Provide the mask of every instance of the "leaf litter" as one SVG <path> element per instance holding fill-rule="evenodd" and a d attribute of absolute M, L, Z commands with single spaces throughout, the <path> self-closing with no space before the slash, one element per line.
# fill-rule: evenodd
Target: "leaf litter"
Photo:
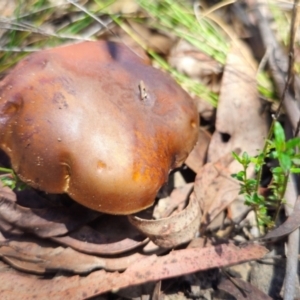
<path fill-rule="evenodd" d="M 143 245 L 149 241 L 145 236 L 139 235 L 135 237 L 131 237 L 131 233 L 136 231 L 133 226 L 131 231 L 127 230 L 123 232 L 123 236 L 120 236 L 118 240 L 113 241 L 111 240 L 110 233 L 114 232 L 113 229 L 104 232 L 98 231 L 88 226 L 81 226 L 78 230 L 72 231 L 69 235 L 63 236 L 51 237 L 51 240 L 55 241 L 63 245 L 72 247 L 72 248 L 82 252 L 100 255 L 112 255 L 122 253 L 134 249 Z M 108 224 L 113 224 L 109 222 Z"/>
<path fill-rule="evenodd" d="M 41 237 L 48 237 L 61 235 L 77 228 L 81 225 L 91 221 L 98 217 L 99 213 L 87 209 L 75 203 L 72 204 L 71 207 L 49 207 L 41 209 L 24 207 L 19 205 L 15 202 L 1 196 L 0 201 L 0 218 L 7 223 L 12 224 L 20 230 L 33 233 Z"/>
<path fill-rule="evenodd" d="M 237 148 L 241 149 L 241 153 L 246 152 L 250 155 L 254 156 L 258 154 L 258 149 L 262 149 L 266 137 L 268 132 L 268 126 L 267 117 L 263 110 L 257 89 L 256 76 L 257 68 L 249 51 L 244 45 L 240 43 L 237 45 L 233 45 L 230 52 L 228 53 L 226 65 L 224 71 L 220 93 L 216 118 L 216 129 L 212 136 L 208 151 L 208 161 L 215 161 L 225 154 L 235 150 Z M 240 165 L 234 160 L 229 168 L 233 174 L 240 170 Z"/>
<path fill-rule="evenodd" d="M 29 238 L 23 237 L 18 239 L 9 239 L 5 241 L 5 245 L 2 245 L 0 249 L 0 256 L 9 264 L 19 270 L 38 274 L 55 273 L 59 271 L 70 272 L 76 274 L 86 274 L 97 269 L 104 269 L 108 271 L 123 271 L 131 265 L 141 259 L 144 255 L 137 253 L 130 254 L 124 257 L 112 258 L 104 258 L 93 255 L 88 255 L 77 251 L 69 247 L 57 247 L 57 244 L 34 238 Z"/>
<path fill-rule="evenodd" d="M 272 298 L 267 295 L 254 286 L 249 283 L 242 280 L 238 278 L 234 278 L 232 279 L 223 279 L 219 285 L 218 286 L 219 289 L 227 292 L 231 295 L 235 297 L 235 299 L 259 300 L 271 300 Z"/>
<path fill-rule="evenodd" d="M 92 218 L 82 219 L 78 224 L 78 214 L 73 214 L 73 210 L 69 210 L 64 219 L 57 218 L 54 220 L 66 220 L 70 230 L 63 226 L 63 235 L 58 236 L 56 229 L 41 235 L 40 230 L 31 230 L 34 224 L 41 224 L 41 219 L 35 217 L 41 209 L 32 209 L 18 205 L 19 201 L 11 203 L 7 198 L 1 196 L 1 201 L 8 204 L 10 217 L 8 221 L 12 220 L 24 234 L 16 236 L 4 231 L 1 241 L 0 254 L 4 261 L 20 272 L 10 271 L 0 273 L 0 277 L 7 283 L 0 289 L 1 298 L 13 299 L 17 294 L 22 295 L 22 299 L 30 299 L 36 295 L 40 298 L 63 299 L 68 295 L 73 299 L 81 299 L 94 296 L 105 292 L 151 281 L 160 280 L 211 268 L 227 265 L 253 259 L 261 258 L 267 251 L 264 247 L 257 245 L 250 245 L 245 248 L 225 244 L 214 246 L 182 249 L 169 251 L 158 251 L 160 256 L 143 253 L 138 250 L 147 242 L 147 238 L 152 239 L 158 246 L 167 248 L 185 243 L 193 239 L 199 229 L 200 219 L 200 207 L 196 197 L 191 196 L 187 207 L 178 212 L 167 212 L 172 216 L 156 220 L 145 220 L 148 225 L 143 231 L 138 225 L 139 232 L 132 226 L 125 217 L 106 216 L 98 214 Z M 82 274 L 83 277 L 65 275 L 51 279 L 42 279 L 32 276 L 22 275 L 22 271 L 38 275 L 59 273 Z M 184 190 L 177 188 L 173 192 L 180 200 L 177 205 L 187 200 L 191 190 L 192 184 L 187 184 Z M 32 222 L 22 221 L 16 223 L 16 217 L 25 210 L 33 218 Z M 43 226 L 53 227 L 53 218 L 43 219 Z M 145 221 L 132 216 L 133 222 L 143 223 Z M 9 286 L 11 280 L 19 283 Z M 22 197 L 22 193 L 18 193 L 18 198 Z M 48 210 L 45 203 L 43 210 Z M 61 222 L 57 225 L 61 226 L 65 222 Z M 49 208 L 53 209 L 53 202 Z M 125 271 L 118 273 L 112 271 Z"/>
<path fill-rule="evenodd" d="M 202 229 L 203 230 L 211 223 L 213 219 L 231 203 L 235 200 L 239 193 L 239 183 L 231 177 L 229 167 L 233 160 L 231 153 L 229 153 L 222 157 L 218 161 L 207 163 L 198 174 L 195 181 L 194 193 L 200 205 L 202 213 L 201 221 Z"/>
<path fill-rule="evenodd" d="M 258 259 L 265 255 L 268 251 L 263 246 L 251 244 L 244 248 L 237 247 L 231 244 L 223 244 L 217 246 L 202 248 L 200 249 L 196 248 L 173 251 L 167 255 L 159 257 L 154 255 L 143 258 L 133 263 L 122 273 L 108 273 L 103 270 L 93 272 L 89 275 L 85 277 L 76 276 L 66 277 L 61 276 L 53 279 L 41 279 L 13 272 L 4 272 L 0 273 L 0 279 L 3 283 L 0 287 L 0 293 L 3 299 L 12 299 L 21 295 L 23 299 L 42 298 L 61 299 L 85 299 L 89 297 L 98 295 L 111 290 L 115 290 L 129 286 L 162 279 L 174 277 L 206 269 L 229 265 L 254 259 Z"/>
<path fill-rule="evenodd" d="M 139 218 L 135 216 L 130 216 L 128 217 L 131 223 L 138 229 L 147 236 L 157 245 L 164 248 L 172 248 L 184 243 L 188 242 L 194 238 L 199 229 L 200 221 L 200 210 L 198 202 L 195 197 L 191 197 L 189 203 L 186 208 L 182 210 L 182 211 L 171 216 L 170 217 L 157 220 L 147 220 Z"/>
<path fill-rule="evenodd" d="M 238 183 L 229 176 L 237 170 L 230 153 L 238 148 L 254 156 L 260 148 L 267 131 L 266 118 L 262 111 L 256 87 L 256 66 L 249 62 L 250 55 L 245 59 L 245 51 L 234 48 L 228 56 L 222 83 L 216 123 L 216 129 L 212 136 L 206 130 L 199 133 L 199 142 L 185 163 L 196 175 L 196 179 L 188 181 L 180 188 L 175 188 L 169 197 L 159 200 L 167 203 L 165 210 L 161 211 L 156 219 L 147 220 L 131 216 L 130 222 L 124 217 L 120 222 L 118 217 L 95 214 L 81 207 L 74 207 L 69 203 L 61 205 L 45 204 L 40 207 L 37 200 L 33 206 L 30 198 L 22 197 L 22 193 L 18 193 L 18 199 L 7 189 L 1 193 L 0 210 L 0 226 L 2 233 L 0 253 L 3 260 L 20 271 L 5 267 L 0 273 L 2 285 L 0 289 L 1 298 L 6 299 L 22 298 L 31 299 L 35 296 L 39 298 L 64 299 L 83 299 L 121 288 L 183 275 L 218 267 L 222 267 L 254 259 L 262 258 L 267 251 L 264 247 L 252 243 L 242 248 L 226 242 L 220 245 L 202 244 L 192 249 L 185 247 L 189 241 L 196 241 L 199 235 L 205 236 L 205 227 L 237 197 Z M 298 225 L 295 215 L 293 220 L 272 235 L 276 237 L 285 235 Z M 239 287 L 251 292 L 251 296 L 263 299 L 263 295 L 244 282 L 237 280 Z M 242 296 L 227 282 L 225 287 L 220 283 L 220 288 L 237 297 Z M 193 49 L 192 57 L 198 60 L 206 56 Z M 158 255 L 151 255 L 143 249 L 152 245 Z M 19 271 L 37 274 L 48 274 L 44 278 Z M 212 65 L 205 66 L 214 70 L 216 66 L 212 60 Z M 196 74 L 206 81 L 205 74 L 200 70 L 202 74 Z M 219 68 L 209 74 L 221 72 Z M 171 251 L 163 248 L 173 247 Z M 138 231 L 131 223 L 137 225 Z"/>
<path fill-rule="evenodd" d="M 268 133 L 268 117 L 264 109 L 258 93 L 256 76 L 257 70 L 257 66 L 248 48 L 241 42 L 234 41 L 228 54 L 221 85 L 218 107 L 216 115 L 216 129 L 212 136 L 208 151 L 208 161 L 212 163 L 216 162 L 227 154 L 229 155 L 238 148 L 241 154 L 245 152 L 252 156 L 259 155 L 258 150 L 263 148 L 265 139 Z M 219 189 L 224 191 L 224 197 L 227 201 L 228 205 L 227 210 L 233 220 L 247 213 L 248 207 L 239 203 L 244 202 L 244 198 L 238 195 L 239 190 L 239 186 L 229 179 L 230 175 L 238 172 L 242 170 L 241 165 L 234 159 L 227 167 L 227 179 L 228 187 L 224 178 L 223 186 Z M 246 172 L 249 178 L 254 175 L 254 169 L 251 165 Z M 255 224 L 256 220 L 254 214 L 249 214 L 248 219 L 251 224 Z M 213 206 L 218 207 L 218 201 L 214 201 Z"/>

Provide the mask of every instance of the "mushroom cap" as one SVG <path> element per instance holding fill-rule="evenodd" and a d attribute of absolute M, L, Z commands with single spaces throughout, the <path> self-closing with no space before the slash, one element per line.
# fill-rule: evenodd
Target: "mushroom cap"
<path fill-rule="evenodd" d="M 102 212 L 114 214 L 130 214 L 151 206 L 159 189 L 166 181 L 170 170 L 182 164 L 196 143 L 198 134 L 198 113 L 194 102 L 185 91 L 180 88 L 170 76 L 148 65 L 146 61 L 135 54 L 125 45 L 106 41 L 76 43 L 75 44 L 42 51 L 32 54 L 18 64 L 0 83 L 0 147 L 9 155 L 13 169 L 22 180 L 33 187 L 49 193 L 66 193 L 76 201 L 87 207 Z"/>

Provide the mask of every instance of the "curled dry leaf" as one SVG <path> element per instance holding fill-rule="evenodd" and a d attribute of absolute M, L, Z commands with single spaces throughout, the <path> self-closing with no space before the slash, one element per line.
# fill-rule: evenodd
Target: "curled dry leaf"
<path fill-rule="evenodd" d="M 86 253 L 101 254 L 109 255 L 122 253 L 131 250 L 140 246 L 146 243 L 148 239 L 141 235 L 134 237 L 130 237 L 130 233 L 126 230 L 124 236 L 123 236 L 116 240 L 112 241 L 110 235 L 113 235 L 114 231 L 113 230 L 105 231 L 100 232 L 88 226 L 84 226 L 74 231 L 65 236 L 51 237 L 52 240 L 64 245 L 72 247 L 72 248 Z M 128 233 L 128 236 L 125 234 Z"/>
<path fill-rule="evenodd" d="M 19 270 L 35 273 L 37 274 L 52 273 L 59 271 L 68 271 L 77 274 L 87 273 L 97 269 L 104 269 L 110 271 L 122 271 L 129 267 L 132 263 L 137 261 L 144 257 L 142 254 L 136 253 L 124 257 L 112 258 L 102 258 L 81 253 L 76 251 L 71 248 L 57 247 L 52 243 L 48 243 L 39 239 L 28 239 L 24 238 L 17 240 L 10 240 L 6 241 L 6 244 L 0 247 L 0 254 L 3 259 L 12 266 Z"/>
<path fill-rule="evenodd" d="M 0 200 L 0 218 L 6 223 L 11 224 L 16 228 L 25 232 L 30 232 L 41 237 L 50 237 L 65 234 L 69 231 L 76 229 L 82 225 L 95 219 L 99 216 L 99 213 L 90 210 L 75 203 L 69 207 L 57 206 L 59 207 L 50 207 L 42 209 L 38 209 L 23 207 L 8 199 L 2 197 Z"/>
<path fill-rule="evenodd" d="M 51 280 L 47 279 L 42 279 L 13 272 L 0 272 L 0 292 L 2 299 L 17 299 L 28 300 L 33 298 L 58 300 L 63 299 L 83 299 L 101 294 L 105 292 L 143 283 L 162 279 L 169 278 L 217 267 L 224 267 L 230 265 L 263 257 L 267 253 L 267 249 L 260 245 L 252 244 L 246 246 L 242 248 L 229 244 L 224 244 L 200 249 L 196 248 L 171 251 L 168 255 L 158 257 L 154 255 L 143 258 L 133 263 L 122 273 L 108 273 L 103 270 L 96 271 L 85 277 L 76 276 L 66 277 L 60 276 Z"/>
<path fill-rule="evenodd" d="M 157 245 L 164 248 L 171 248 L 187 242 L 194 238 L 199 229 L 200 221 L 200 210 L 198 202 L 194 197 L 191 197 L 188 206 L 182 211 L 178 213 L 167 218 L 156 220 L 148 220 L 139 218 L 135 216 L 130 216 L 128 217 L 131 223 L 154 242 Z"/>
<path fill-rule="evenodd" d="M 239 183 L 230 176 L 229 166 L 233 160 L 231 153 L 228 153 L 215 162 L 211 162 L 204 165 L 198 174 L 195 181 L 194 193 L 199 203 L 202 213 L 201 223 L 203 231 L 207 225 L 239 195 Z"/>

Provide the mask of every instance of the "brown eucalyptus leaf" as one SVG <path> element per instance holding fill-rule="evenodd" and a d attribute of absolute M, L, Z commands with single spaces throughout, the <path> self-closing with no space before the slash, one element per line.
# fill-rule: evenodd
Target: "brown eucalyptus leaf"
<path fill-rule="evenodd" d="M 257 155 L 258 149 L 262 149 L 268 132 L 268 125 L 266 117 L 263 111 L 258 92 L 256 74 L 257 68 L 251 53 L 241 42 L 237 45 L 235 44 L 227 55 L 227 59 L 222 81 L 216 118 L 216 129 L 212 136 L 208 152 L 208 160 L 213 162 L 217 160 L 225 154 L 231 152 L 236 148 L 240 148 L 242 152 L 246 151 L 249 155 Z M 233 161 L 229 168 L 232 173 L 236 173 L 243 169 L 237 161 Z"/>
<path fill-rule="evenodd" d="M 117 272 L 113 273 L 109 273 L 103 270 L 95 271 L 87 276 L 77 276 L 66 277 L 62 276 L 51 279 L 42 279 L 35 277 L 13 272 L 0 272 L 0 291 L 1 299 L 20 299 L 24 300 L 39 299 L 44 299 L 59 300 L 64 299 L 81 300 L 101 294 L 105 292 L 143 283 L 153 281 L 169 278 L 217 267 L 223 267 L 238 263 L 261 258 L 269 251 L 262 246 L 255 244 L 250 244 L 242 248 L 229 244 L 224 244 L 200 249 L 196 248 L 171 251 L 168 255 L 158 257 L 154 255 L 143 258 L 133 263 L 122 273 Z"/>
<path fill-rule="evenodd" d="M 239 193 L 239 183 L 229 175 L 231 175 L 229 166 L 233 160 L 231 153 L 228 153 L 215 162 L 211 162 L 204 165 L 198 174 L 195 181 L 194 192 L 200 206 L 202 213 L 201 223 L 204 230 L 218 214 L 222 211 L 234 200 L 235 200 Z"/>
<path fill-rule="evenodd" d="M 104 269 L 110 271 L 120 271 L 124 270 L 134 262 L 136 262 L 144 256 L 142 254 L 136 253 L 124 257 L 112 258 L 105 258 L 84 254 L 70 248 L 58 247 L 51 243 L 37 239 L 28 239 L 24 238 L 17 240 L 7 240 L 6 245 L 0 246 L 0 254 L 3 259 L 12 266 L 19 270 L 35 273 L 37 274 L 52 273 L 59 271 L 68 271 L 77 274 L 87 273 L 97 269 Z"/>
<path fill-rule="evenodd" d="M 52 240 L 64 245 L 85 253 L 102 254 L 109 255 L 122 253 L 133 249 L 145 244 L 149 240 L 141 235 L 140 235 L 135 238 L 126 237 L 124 234 L 123 239 L 112 241 L 109 234 L 113 234 L 113 230 L 100 232 L 88 226 L 84 226 L 74 231 L 65 236 L 51 237 Z M 123 232 L 126 234 L 127 231 Z"/>
<path fill-rule="evenodd" d="M 199 130 L 198 141 L 191 153 L 189 155 L 185 162 L 185 164 L 197 174 L 205 162 L 208 148 L 211 138 L 211 134 L 207 131 L 201 128 Z"/>
<path fill-rule="evenodd" d="M 144 234 L 152 240 L 156 244 L 161 247 L 166 248 L 172 248 L 181 244 L 188 242 L 194 238 L 199 229 L 200 221 L 200 210 L 198 202 L 194 197 L 191 197 L 188 205 L 185 209 L 180 212 L 169 217 L 157 220 L 148 220 L 139 218 L 135 216 L 128 216 L 130 222 Z"/>
<path fill-rule="evenodd" d="M 231 280 L 227 279 L 223 279 L 219 285 L 218 284 L 218 289 L 224 290 L 225 291 L 235 297 L 235 299 L 240 300 L 244 299 L 249 300 L 269 300 L 273 299 L 248 282 L 246 282 L 238 278 L 235 278 Z"/>
<path fill-rule="evenodd" d="M 291 214 L 283 224 L 271 231 L 262 238 L 262 239 L 266 239 L 279 238 L 289 234 L 295 230 L 300 227 L 300 197 L 299 195 L 295 204 L 293 212 Z"/>
<path fill-rule="evenodd" d="M 57 206 L 59 207 L 52 207 L 41 209 L 29 208 L 23 207 L 8 199 L 2 197 L 0 200 L 0 217 L 6 222 L 25 232 L 30 232 L 41 237 L 48 237 L 66 234 L 66 233 L 79 227 L 82 225 L 95 219 L 99 216 L 99 213 L 93 211 L 83 207 L 75 203 L 69 207 Z"/>

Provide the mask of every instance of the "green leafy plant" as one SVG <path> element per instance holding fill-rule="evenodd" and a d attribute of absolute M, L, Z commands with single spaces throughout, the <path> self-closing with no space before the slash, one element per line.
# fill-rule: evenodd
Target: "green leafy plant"
<path fill-rule="evenodd" d="M 245 199 L 245 204 L 253 208 L 256 214 L 258 225 L 263 226 L 272 227 L 278 215 L 281 206 L 284 202 L 284 197 L 290 173 L 300 173 L 300 155 L 296 150 L 300 145 L 300 138 L 296 137 L 286 141 L 284 130 L 279 122 L 276 120 L 271 128 L 272 132 L 272 138 L 267 140 L 263 151 L 254 157 L 249 155 L 245 152 L 240 156 L 233 152 L 234 158 L 241 164 L 243 169 L 239 172 L 231 175 L 240 182 L 240 194 L 244 195 Z M 269 185 L 270 195 L 266 196 L 259 194 L 259 187 L 261 180 L 263 166 L 267 158 L 277 160 L 277 166 L 271 168 L 272 178 L 271 184 Z M 253 165 L 256 173 L 255 178 L 248 178 L 248 170 L 251 164 Z M 275 214 L 272 219 L 268 214 L 268 208 L 275 208 Z"/>
<path fill-rule="evenodd" d="M 3 185 L 8 187 L 13 190 L 15 189 L 19 191 L 19 190 L 23 190 L 28 186 L 23 182 L 22 182 L 12 169 L 0 167 L 0 172 L 2 172 L 5 174 L 1 175 L 0 174 L 0 179 Z"/>

